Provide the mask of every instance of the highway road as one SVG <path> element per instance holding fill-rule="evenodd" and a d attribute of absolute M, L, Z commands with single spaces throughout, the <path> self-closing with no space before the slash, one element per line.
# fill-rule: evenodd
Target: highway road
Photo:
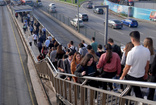
<path fill-rule="evenodd" d="M 64 28 L 60 26 L 55 22 L 51 19 L 46 16 L 42 13 L 40 11 L 34 10 L 33 13 L 35 14 L 33 14 L 44 26 L 45 27 L 46 27 L 49 32 L 61 43 L 64 47 L 67 47 L 67 42 L 68 44 L 70 40 L 73 40 L 74 41 L 74 45 L 78 46 L 77 45 L 82 41 L 76 37 L 68 31 L 64 29 Z"/>
<path fill-rule="evenodd" d="M 135 31 L 136 30 L 140 32 L 141 36 L 141 41 L 143 44 L 143 40 L 147 37 L 151 37 L 154 40 L 156 39 L 155 34 L 156 30 L 156 24 L 154 23 L 142 21 L 139 21 L 139 27 L 137 28 L 130 28 L 126 26 L 124 26 L 122 30 L 118 29 L 113 29 L 109 28 L 108 31 L 108 37 L 109 37 L 113 38 L 116 42 L 120 42 L 121 44 L 125 44 L 130 41 L 129 34 L 131 31 Z M 87 13 L 89 17 L 89 21 L 88 22 L 84 22 L 85 26 L 86 27 L 91 29 L 89 30 L 94 30 L 98 31 L 98 35 L 96 37 L 98 42 L 102 44 L 103 44 L 104 37 L 103 32 L 104 34 L 104 24 L 103 26 L 104 17 L 106 16 L 102 15 L 94 14 L 92 9 L 87 9 L 86 7 L 86 3 L 83 3 L 80 8 L 80 13 Z M 57 1 L 51 0 L 42 0 L 42 2 L 45 7 L 49 5 L 49 3 L 54 3 L 56 4 L 56 8 L 58 12 L 59 13 L 63 14 L 67 17 L 74 18 L 77 12 L 77 7 L 75 7 L 71 5 L 65 4 Z M 110 13 L 109 15 L 109 19 L 117 19 L 121 20 L 123 19 L 119 17 Z M 104 1 L 103 0 L 99 0 L 97 1 L 93 1 L 93 4 L 96 5 L 102 5 L 100 4 Z M 91 32 L 87 35 L 92 35 L 87 37 L 91 38 L 89 37 L 93 36 L 93 31 L 89 31 Z M 156 49 L 156 42 L 154 41 L 154 46 Z"/>
<path fill-rule="evenodd" d="M 29 76 L 27 65 L 27 56 L 26 54 L 18 33 L 14 25 L 12 20 L 10 19 L 10 15 L 8 11 L 7 10 L 6 6 L 0 6 L 0 105 L 35 105 L 37 104 L 35 99 Z"/>

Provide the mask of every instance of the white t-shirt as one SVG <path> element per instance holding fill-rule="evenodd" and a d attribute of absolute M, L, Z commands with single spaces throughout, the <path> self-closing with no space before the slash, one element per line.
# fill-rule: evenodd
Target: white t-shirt
<path fill-rule="evenodd" d="M 37 35 L 35 34 L 33 34 L 33 40 L 37 40 Z"/>
<path fill-rule="evenodd" d="M 145 73 L 145 68 L 148 60 L 149 62 L 150 60 L 150 53 L 149 49 L 146 48 L 141 45 L 137 46 L 136 46 L 131 49 L 128 53 L 127 57 L 126 62 L 127 65 L 131 65 L 131 67 L 127 74 L 133 77 L 138 78 L 143 77 Z"/>

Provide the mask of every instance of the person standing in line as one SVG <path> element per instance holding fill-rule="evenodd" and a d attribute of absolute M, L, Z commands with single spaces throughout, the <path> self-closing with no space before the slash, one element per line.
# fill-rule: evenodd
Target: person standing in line
<path fill-rule="evenodd" d="M 150 78 L 150 82 L 152 82 L 156 83 L 156 55 L 153 62 L 151 65 L 150 71 L 149 72 Z M 154 99 L 155 89 L 153 88 L 149 88 L 149 92 L 147 98 L 149 100 L 153 100 Z"/>
<path fill-rule="evenodd" d="M 65 73 L 71 74 L 71 63 L 73 59 L 73 55 L 74 55 L 71 51 L 68 55 L 68 58 L 64 60 L 63 65 L 64 65 L 64 69 Z M 71 77 L 67 77 L 68 80 L 71 80 Z"/>
<path fill-rule="evenodd" d="M 32 48 L 32 42 L 33 40 L 32 35 L 30 35 L 28 36 L 29 44 Z"/>
<path fill-rule="evenodd" d="M 81 60 L 81 54 L 78 52 L 77 51 L 74 55 L 73 59 L 71 63 L 71 74 L 75 74 L 73 73 L 75 72 L 78 65 L 80 64 Z M 76 77 L 72 77 L 74 82 L 77 82 L 77 78 Z"/>
<path fill-rule="evenodd" d="M 88 45 L 86 44 L 84 40 L 83 39 L 81 43 L 87 48 Z"/>
<path fill-rule="evenodd" d="M 150 59 L 149 67 L 150 69 L 151 65 L 153 62 L 155 56 L 154 51 L 153 42 L 152 38 L 147 37 L 146 39 L 145 37 L 144 43 L 144 47 L 148 48 L 150 52 L 150 56 L 151 54 Z"/>
<path fill-rule="evenodd" d="M 95 37 L 92 37 L 92 41 L 91 45 L 95 53 L 97 52 L 97 48 L 98 44 L 99 43 L 95 42 Z"/>
<path fill-rule="evenodd" d="M 100 73 L 101 77 L 105 78 L 109 78 L 111 79 L 116 76 L 119 77 L 121 70 L 120 58 L 118 54 L 114 52 L 112 52 L 112 46 L 109 44 L 108 44 L 104 47 L 106 47 L 106 53 L 102 54 L 97 65 L 97 69 L 101 69 L 101 67 L 103 71 L 101 75 Z M 107 90 L 107 82 L 104 82 L 101 84 L 103 89 Z M 109 83 L 110 90 L 113 90 L 112 83 Z"/>
<path fill-rule="evenodd" d="M 26 35 L 27 26 L 24 22 L 23 26 L 23 30 Z"/>
<path fill-rule="evenodd" d="M 31 24 L 29 28 L 31 34 L 31 36 L 33 32 L 33 28 Z"/>
<path fill-rule="evenodd" d="M 57 52 L 56 47 L 52 47 L 52 50 L 50 54 L 50 59 L 56 68 L 57 65 L 57 61 L 56 63 L 55 59 Z"/>
<path fill-rule="evenodd" d="M 88 53 L 87 49 L 81 42 L 79 45 L 79 51 L 78 51 L 81 55 L 83 58 L 86 54 L 87 53 Z"/>
<path fill-rule="evenodd" d="M 120 57 L 120 59 L 122 55 L 120 47 L 118 45 L 114 44 L 114 40 L 111 38 L 108 39 L 108 45 L 109 43 L 112 47 L 112 51 L 117 53 Z"/>
<path fill-rule="evenodd" d="M 34 20 L 32 15 L 30 18 L 30 21 L 33 28 L 33 26 Z"/>
<path fill-rule="evenodd" d="M 38 40 L 37 44 L 38 50 L 41 54 L 42 47 L 42 44 L 40 40 Z"/>
<path fill-rule="evenodd" d="M 143 81 L 143 79 L 146 79 L 148 75 L 149 66 L 150 56 L 150 51 L 146 48 L 140 44 L 140 33 L 137 31 L 133 31 L 130 33 L 130 37 L 132 44 L 133 42 L 134 47 L 128 52 L 126 60 L 126 64 L 122 74 L 120 78 L 120 80 L 123 80 L 125 76 L 126 81 L 127 80 L 140 81 Z M 142 93 L 140 89 L 140 87 L 136 86 L 132 86 L 132 87 L 134 90 L 135 96 L 141 98 L 143 98 Z M 130 95 L 131 90 L 126 94 Z M 141 104 L 140 102 L 139 104 Z"/>
<path fill-rule="evenodd" d="M 44 44 L 46 45 L 44 46 L 48 49 L 49 48 L 50 40 L 47 38 Z"/>
<path fill-rule="evenodd" d="M 97 56 L 99 57 L 104 53 L 106 52 L 102 50 L 102 45 L 100 43 L 98 46 L 98 51 L 96 53 Z"/>
<path fill-rule="evenodd" d="M 34 45 L 37 45 L 37 36 L 35 31 L 33 35 Z"/>

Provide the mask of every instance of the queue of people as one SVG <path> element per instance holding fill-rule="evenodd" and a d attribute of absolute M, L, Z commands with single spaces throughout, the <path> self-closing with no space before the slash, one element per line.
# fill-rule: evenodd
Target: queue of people
<path fill-rule="evenodd" d="M 39 61 L 43 59 L 48 55 L 54 65 L 58 70 L 58 71 L 63 73 L 76 74 L 74 75 L 78 76 L 76 77 L 71 77 L 63 75 L 60 75 L 60 78 L 67 79 L 67 80 L 76 82 L 81 83 L 85 80 L 78 78 L 77 77 L 79 77 L 87 76 L 96 77 L 107 78 L 111 79 L 115 77 L 120 78 L 120 80 L 126 79 L 124 80 L 143 81 L 147 81 L 147 79 L 151 82 L 156 82 L 156 71 L 155 73 L 156 66 L 155 61 L 156 63 L 156 58 L 154 53 L 153 42 L 152 38 L 146 38 L 144 41 L 144 45 L 140 45 L 140 33 L 137 31 L 133 31 L 130 33 L 130 37 L 131 41 L 127 43 L 124 49 L 124 52 L 121 52 L 121 50 L 119 46 L 115 44 L 112 38 L 108 38 L 108 44 L 103 47 L 99 44 L 96 42 L 95 37 L 92 37 L 92 43 L 89 45 L 86 44 L 84 40 L 80 43 L 79 44 L 77 48 L 74 44 L 74 41 L 70 41 L 67 45 L 67 48 L 64 48 L 53 38 L 49 35 L 46 39 L 46 29 L 44 28 L 40 29 L 40 24 L 37 22 L 33 22 L 35 23 L 29 27 L 31 28 L 30 32 L 35 45 L 37 46 L 40 53 L 40 54 L 37 58 Z M 115 86 L 114 87 L 112 83 L 110 83 L 95 81 L 90 80 L 86 84 L 97 88 L 101 88 L 107 90 L 107 85 L 109 85 L 109 90 L 113 90 Z M 143 96 L 140 87 L 136 86 L 132 86 L 133 89 L 136 97 L 143 98 Z M 149 100 L 153 100 L 154 96 L 154 93 L 155 89 L 149 89 L 149 93 L 147 97 Z M 123 85 L 119 85 L 121 89 L 124 90 L 124 89 Z M 34 25 L 36 28 L 31 29 Z M 29 42 L 31 47 L 32 45 L 32 41 L 31 43 Z M 130 94 L 130 90 L 128 94 L 129 96 Z M 31 21 L 31 23 L 29 25 L 33 23 Z"/>

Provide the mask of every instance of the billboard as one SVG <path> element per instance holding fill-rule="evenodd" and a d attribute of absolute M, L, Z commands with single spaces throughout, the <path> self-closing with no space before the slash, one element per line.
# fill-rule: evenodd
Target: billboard
<path fill-rule="evenodd" d="M 133 7 L 124 5 L 120 5 L 115 3 L 113 3 L 107 0 L 104 0 L 104 5 L 109 5 L 109 9 L 117 13 L 120 13 L 128 15 L 131 17 L 138 18 L 139 19 L 150 20 L 151 19 L 156 20 L 156 12 L 155 12 L 156 10 L 152 9 L 148 9 Z M 153 11 L 155 14 L 153 16 L 152 13 Z"/>

